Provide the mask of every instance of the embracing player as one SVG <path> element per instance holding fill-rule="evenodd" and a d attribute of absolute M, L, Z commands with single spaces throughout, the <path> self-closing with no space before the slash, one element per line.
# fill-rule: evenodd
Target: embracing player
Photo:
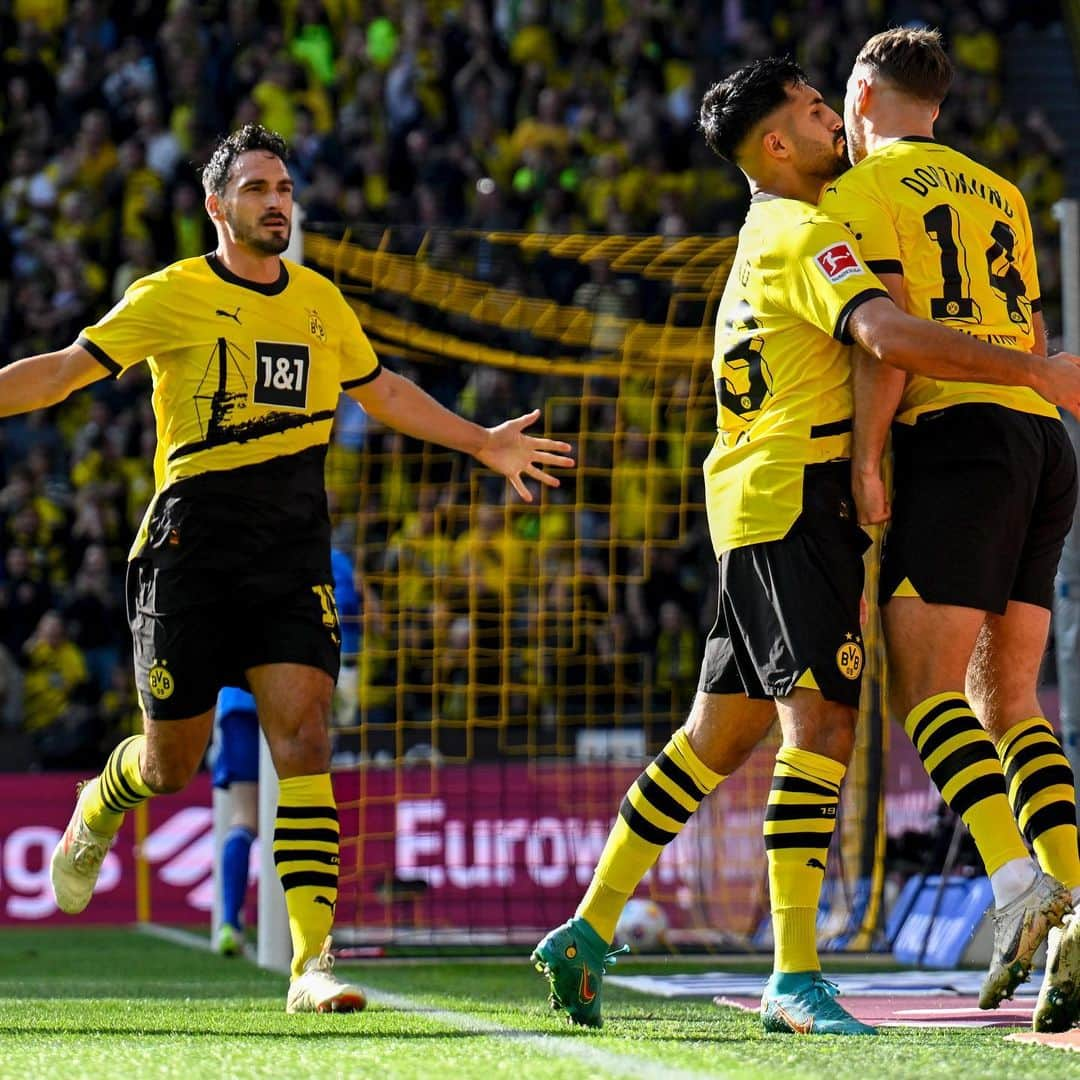
<path fill-rule="evenodd" d="M 947 804 L 964 820 L 983 858 L 995 895 L 995 955 L 979 1000 L 983 1008 L 993 1008 L 1027 976 L 1034 947 L 1080 893 L 1074 777 L 1035 691 L 1049 629 L 1054 577 L 1076 501 L 1076 461 L 1055 407 L 1028 388 L 908 376 L 875 358 L 855 356 L 854 491 L 862 523 L 889 521 L 879 579 L 892 704 Z M 934 124 L 953 73 L 936 30 L 894 29 L 872 37 L 858 54 L 847 86 L 845 123 L 853 168 L 824 191 L 820 206 L 855 232 L 863 255 L 898 303 L 917 316 L 1026 354 L 1047 353 L 1031 221 L 1021 192 L 1006 179 L 934 138 Z M 1050 934 L 1047 974 L 1033 1019 L 1037 1030 L 1066 1030 L 1080 1017 L 1080 927 L 1072 916 Z M 892 425 L 895 477 L 892 506 L 887 505 L 880 461 Z M 1020 829 L 1034 848 L 1040 866 L 1032 864 Z"/>

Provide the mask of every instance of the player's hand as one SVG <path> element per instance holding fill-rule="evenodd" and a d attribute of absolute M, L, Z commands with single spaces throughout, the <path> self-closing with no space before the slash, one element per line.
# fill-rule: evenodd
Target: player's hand
<path fill-rule="evenodd" d="M 1051 403 L 1065 409 L 1080 421 L 1080 357 L 1063 352 L 1059 352 L 1045 358 L 1041 379 L 1036 388 L 1039 394 Z"/>
<path fill-rule="evenodd" d="M 890 520 L 891 510 L 884 482 L 877 468 L 868 471 L 852 468 L 852 487 L 856 508 L 858 525 L 865 526 L 880 524 Z"/>
<path fill-rule="evenodd" d="M 534 500 L 522 477 L 529 477 L 549 487 L 558 487 L 560 483 L 558 478 L 544 471 L 539 466 L 568 468 L 575 466 L 575 460 L 567 455 L 573 450 L 569 443 L 526 435 L 523 430 L 537 421 L 542 413 L 537 409 L 530 413 L 488 429 L 488 443 L 475 455 L 484 465 L 505 476 L 524 502 L 530 503 Z"/>

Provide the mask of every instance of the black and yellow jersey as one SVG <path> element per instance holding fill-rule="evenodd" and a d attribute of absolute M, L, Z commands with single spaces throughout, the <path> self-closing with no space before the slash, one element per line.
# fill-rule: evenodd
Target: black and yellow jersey
<path fill-rule="evenodd" d="M 842 225 L 801 201 L 756 195 L 741 231 L 733 266 L 718 309 L 713 368 L 718 404 L 718 438 L 704 465 L 710 530 L 717 555 L 732 548 L 778 539 L 786 535 L 801 511 L 805 466 L 850 456 L 853 404 L 847 323 L 851 314 L 864 300 L 889 295 L 862 259 L 852 234 Z"/>
<path fill-rule="evenodd" d="M 819 207 L 854 231 L 867 264 L 877 272 L 903 274 L 907 310 L 998 345 L 1030 351 L 1034 343 L 1032 314 L 1040 310 L 1040 293 L 1031 225 L 1024 199 L 1016 186 L 961 153 L 926 137 L 907 137 L 881 147 L 825 189 Z M 1056 417 L 1056 409 L 1028 388 L 965 382 L 947 382 L 914 375 L 909 378 L 897 415 L 899 422 L 912 423 L 921 413 L 963 403 L 993 403 L 1029 413 Z"/>
<path fill-rule="evenodd" d="M 279 279 L 263 285 L 237 277 L 212 255 L 177 262 L 130 285 L 122 300 L 96 324 L 84 330 L 77 341 L 115 375 L 145 359 L 150 365 L 158 440 L 155 461 L 156 499 L 175 484 L 212 473 L 218 475 L 313 450 L 326 450 L 340 392 L 368 381 L 379 372 L 379 362 L 353 311 L 334 284 L 310 269 L 282 260 Z M 132 552 L 137 553 L 144 543 L 151 504 Z"/>

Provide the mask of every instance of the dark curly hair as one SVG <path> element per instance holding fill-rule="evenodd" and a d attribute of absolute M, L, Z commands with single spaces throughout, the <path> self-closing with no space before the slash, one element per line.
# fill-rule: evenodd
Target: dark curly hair
<path fill-rule="evenodd" d="M 239 156 L 250 151 L 262 151 L 275 155 L 285 164 L 288 157 L 288 146 L 283 137 L 259 124 L 247 124 L 242 128 L 219 140 L 209 160 L 202 170 L 201 179 L 206 193 L 221 196 L 224 192 L 234 163 Z"/>
<path fill-rule="evenodd" d="M 734 163 L 740 146 L 753 128 L 787 100 L 787 88 L 807 83 L 806 75 L 796 62 L 788 57 L 772 57 L 754 61 L 740 68 L 712 86 L 705 94 L 701 105 L 699 123 L 707 144 L 721 158 Z"/>

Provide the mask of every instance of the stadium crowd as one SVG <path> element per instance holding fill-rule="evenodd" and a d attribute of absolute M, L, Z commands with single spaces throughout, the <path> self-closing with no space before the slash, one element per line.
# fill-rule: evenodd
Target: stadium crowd
<path fill-rule="evenodd" d="M 688 3 L 677 0 L 462 0 L 458 3 L 324 0 L 135 0 L 123 6 L 95 0 L 0 0 L 0 267 L 0 362 L 67 345 L 145 272 L 211 248 L 197 168 L 221 131 L 257 120 L 291 140 L 297 197 L 307 223 L 337 230 L 371 225 L 577 232 L 731 233 L 741 222 L 747 194 L 739 176 L 716 167 L 694 125 L 702 87 L 746 59 L 788 49 L 835 104 L 859 44 L 884 25 L 911 20 L 942 27 L 959 72 L 939 125 L 942 138 L 1017 182 L 1027 197 L 1040 238 L 1041 270 L 1048 324 L 1056 330 L 1057 257 L 1051 205 L 1063 194 L 1062 143 L 1042 114 L 1011 115 L 1005 96 L 1003 53 L 1007 28 L 1039 6 L 992 0 L 958 6 L 916 2 Z M 138 721 L 122 600 L 125 553 L 153 488 L 154 427 L 145 367 L 52 410 L 0 425 L 0 719 L 7 730 L 25 732 L 37 767 L 90 766 Z M 366 720 L 393 727 L 393 685 L 490 685 L 490 698 L 450 691 L 434 703 L 417 690 L 409 712 L 416 724 L 498 708 L 501 672 L 482 658 L 501 652 L 528 606 L 497 616 L 502 589 L 489 587 L 490 630 L 484 638 L 453 606 L 432 608 L 431 580 L 449 566 L 464 575 L 500 572 L 528 546 L 500 550 L 491 512 L 455 512 L 415 481 L 401 439 L 346 417 L 338 433 L 346 458 L 371 452 L 384 462 L 378 484 L 356 499 L 341 491 L 338 515 L 359 511 L 380 527 L 339 520 L 338 543 L 356 543 L 361 576 L 390 573 L 402 558 L 418 568 L 395 603 L 427 612 L 440 672 L 423 667 L 435 651 L 418 641 L 410 667 L 374 640 L 361 645 L 359 701 Z M 609 564 L 586 557 L 577 588 L 598 594 L 578 685 L 598 687 L 597 697 L 537 704 L 542 717 L 625 705 L 620 688 L 649 685 L 652 698 L 631 703 L 657 717 L 658 731 L 682 716 L 695 683 L 699 642 L 714 613 L 698 556 L 685 560 L 663 547 L 641 585 L 620 585 L 612 605 Z M 533 296 L 559 295 L 595 309 L 634 315 L 634 294 L 595 266 L 567 282 L 543 281 L 541 267 L 518 285 Z M 641 523 L 608 521 L 577 526 L 579 538 L 616 536 L 629 580 Z M 640 434 L 627 436 L 623 471 L 610 484 L 649 487 Z M 487 389 L 461 377 L 446 383 L 462 411 Z M 523 685 L 539 674 L 526 652 L 516 658 Z M 373 616 L 391 603 L 368 588 L 364 597 Z M 522 382 L 510 380 L 506 396 L 524 401 Z M 682 537 L 686 550 L 704 549 L 700 534 Z"/>

